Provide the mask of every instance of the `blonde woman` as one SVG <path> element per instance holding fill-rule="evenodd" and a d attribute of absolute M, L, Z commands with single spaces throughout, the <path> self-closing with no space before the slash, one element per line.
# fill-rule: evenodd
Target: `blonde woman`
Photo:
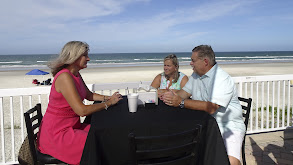
<path fill-rule="evenodd" d="M 170 89 L 172 89 L 176 91 L 179 90 L 184 87 L 188 80 L 188 77 L 184 74 L 181 72 L 179 72 L 179 63 L 177 58 L 175 54 L 170 54 L 164 58 L 164 72 L 156 76 L 151 84 L 152 87 L 158 89 L 158 94 L 160 98 L 164 93 Z"/>
<path fill-rule="evenodd" d="M 121 95 L 116 92 L 110 97 L 93 93 L 88 89 L 79 72 L 82 69 L 87 68 L 87 62 L 90 60 L 88 55 L 89 47 L 85 42 L 75 41 L 69 41 L 63 48 L 58 58 L 49 65 L 54 78 L 51 88 L 48 107 L 42 121 L 38 137 L 38 148 L 42 153 L 50 155 L 68 164 L 79 164 L 82 154 L 84 146 L 90 126 L 89 124 L 81 123 L 80 120 L 80 116 L 87 116 L 97 111 L 103 110 L 115 104 L 122 99 Z M 84 99 L 95 101 L 103 101 L 102 103 L 90 105 L 85 105 L 83 102 Z"/>

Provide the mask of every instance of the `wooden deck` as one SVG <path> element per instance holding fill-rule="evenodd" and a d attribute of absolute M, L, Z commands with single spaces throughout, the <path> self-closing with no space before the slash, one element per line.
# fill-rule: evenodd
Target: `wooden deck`
<path fill-rule="evenodd" d="M 292 165 L 293 163 L 293 128 L 290 128 L 283 131 L 279 131 L 266 133 L 262 133 L 249 135 L 246 136 L 246 150 L 245 148 L 246 159 L 247 165 L 271 165 L 275 164 L 284 165 Z"/>

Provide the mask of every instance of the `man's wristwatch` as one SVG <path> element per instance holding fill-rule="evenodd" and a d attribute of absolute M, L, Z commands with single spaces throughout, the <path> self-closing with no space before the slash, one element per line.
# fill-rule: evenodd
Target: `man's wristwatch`
<path fill-rule="evenodd" d="M 184 100 L 183 98 L 180 104 L 179 103 L 180 108 L 184 108 Z"/>

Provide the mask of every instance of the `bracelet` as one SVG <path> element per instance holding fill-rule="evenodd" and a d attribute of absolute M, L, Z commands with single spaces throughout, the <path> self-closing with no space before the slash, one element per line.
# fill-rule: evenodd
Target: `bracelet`
<path fill-rule="evenodd" d="M 104 102 L 105 106 L 105 110 L 109 109 L 108 108 L 107 104 L 105 103 L 107 102 Z"/>

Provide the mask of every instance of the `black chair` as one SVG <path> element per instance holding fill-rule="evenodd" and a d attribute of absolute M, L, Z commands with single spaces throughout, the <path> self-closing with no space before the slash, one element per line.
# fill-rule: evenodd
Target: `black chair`
<path fill-rule="evenodd" d="M 154 136 L 135 136 L 134 132 L 128 135 L 133 164 L 138 165 L 148 164 L 149 165 L 173 165 L 196 164 L 198 159 L 198 149 L 200 138 L 202 126 L 200 125 L 195 125 L 197 126 L 193 129 L 182 132 L 177 133 L 168 135 Z"/>
<path fill-rule="evenodd" d="M 67 164 L 49 155 L 43 154 L 36 149 L 35 143 L 39 129 L 39 127 L 43 117 L 42 115 L 41 108 L 41 104 L 37 104 L 36 106 L 24 113 L 25 121 L 26 122 L 27 134 L 29 140 L 30 150 L 31 151 L 34 162 L 34 165 L 41 164 Z"/>
<path fill-rule="evenodd" d="M 252 99 L 250 98 L 247 99 L 247 98 L 238 97 L 239 100 L 241 104 L 243 111 L 244 122 L 246 127 L 246 131 L 247 129 L 250 113 L 252 101 Z M 245 134 L 242 145 L 242 157 L 243 165 L 246 165 L 245 152 L 245 142 L 246 134 Z"/>

